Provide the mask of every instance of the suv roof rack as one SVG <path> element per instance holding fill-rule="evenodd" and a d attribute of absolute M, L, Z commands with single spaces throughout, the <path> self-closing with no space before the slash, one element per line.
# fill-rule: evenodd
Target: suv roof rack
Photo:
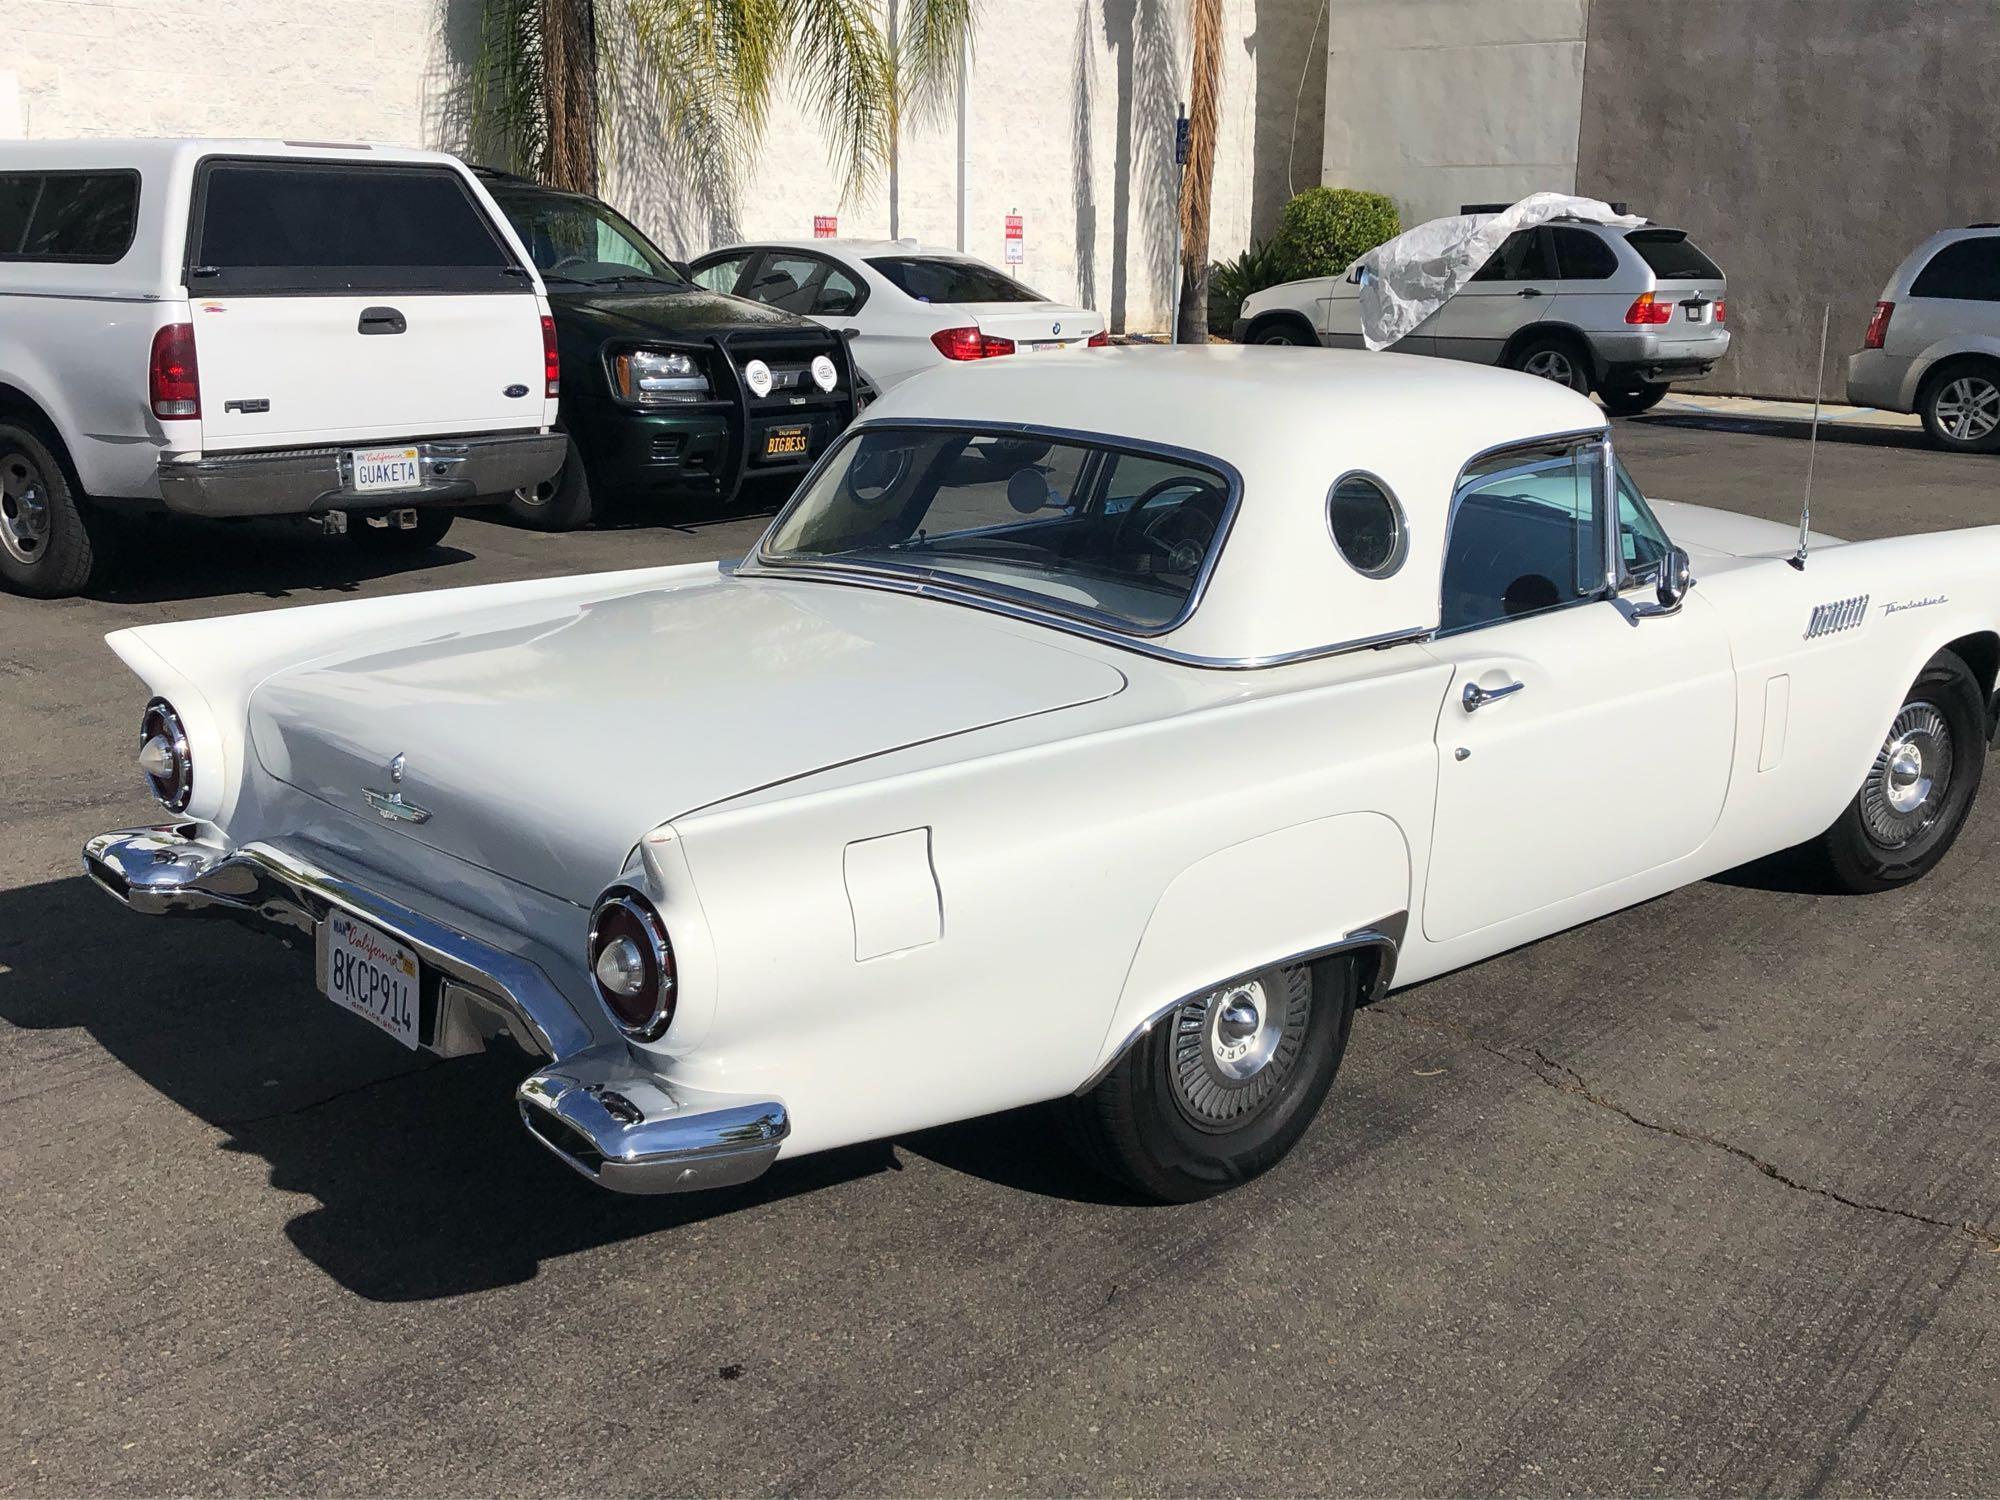
<path fill-rule="evenodd" d="M 1461 204 L 1459 211 L 1460 215 L 1503 212 L 1512 207 L 1512 203 L 1503 202 L 1499 203 L 1475 203 Z M 1615 214 L 1626 215 L 1629 211 L 1627 203 L 1623 201 L 1611 201 L 1608 205 Z"/>

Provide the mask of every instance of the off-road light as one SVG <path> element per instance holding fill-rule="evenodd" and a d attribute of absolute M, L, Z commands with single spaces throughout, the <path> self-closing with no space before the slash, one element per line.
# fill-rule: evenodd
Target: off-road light
<path fill-rule="evenodd" d="M 768 396 L 773 388 L 773 375 L 767 364 L 760 359 L 752 358 L 743 367 L 743 378 L 750 391 L 760 399 Z"/>
<path fill-rule="evenodd" d="M 812 361 L 810 368 L 812 379 L 821 391 L 830 393 L 834 390 L 838 379 L 837 370 L 832 360 L 824 355 L 816 355 Z"/>

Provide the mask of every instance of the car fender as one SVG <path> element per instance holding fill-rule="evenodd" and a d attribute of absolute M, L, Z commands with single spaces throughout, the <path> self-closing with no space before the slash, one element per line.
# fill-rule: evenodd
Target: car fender
<path fill-rule="evenodd" d="M 1353 812 L 1326 817 L 1267 833 L 1213 852 L 1180 872 L 1163 890 L 1138 944 L 1087 1087 L 1179 1002 L 1233 979 L 1279 963 L 1351 948 L 1367 950 L 1378 958 L 1364 1001 L 1389 984 L 1411 899 L 1411 858 L 1404 832 L 1392 818 L 1377 812 Z"/>
<path fill-rule="evenodd" d="M 2000 362 L 2000 337 L 1971 333 L 1956 333 L 1929 345 L 1911 361 L 1904 375 L 1901 393 L 1902 405 L 1907 409 L 1915 409 L 1918 394 L 1930 371 L 1943 361 L 1963 355 L 1981 355 Z"/>

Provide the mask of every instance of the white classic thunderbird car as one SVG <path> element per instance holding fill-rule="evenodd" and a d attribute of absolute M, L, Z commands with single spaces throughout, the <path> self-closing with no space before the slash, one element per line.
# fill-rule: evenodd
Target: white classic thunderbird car
<path fill-rule="evenodd" d="M 526 1127 L 573 1168 L 617 1191 L 677 1191 L 749 1180 L 779 1158 L 1051 1100 L 1090 1157 L 1150 1197 L 1192 1200 L 1271 1167 L 1306 1131 L 1339 1066 L 1357 1004 L 1778 850 L 1808 843 L 1841 887 L 1882 890 L 1930 870 L 1964 824 L 1983 770 L 2000 652 L 2000 528 L 1814 548 L 1801 569 L 1789 527 L 1640 497 L 1595 405 L 1545 380 L 1415 358 L 1220 348 L 1116 351 L 1088 362 L 1013 360 L 938 372 L 897 388 L 844 436 L 742 561 L 514 583 L 117 631 L 109 643 L 150 688 L 138 758 L 173 822 L 91 839 L 88 874 L 135 911 L 241 915 L 313 938 L 320 989 L 408 1046 L 452 1057 L 505 1037 L 546 1061 L 517 1090 Z"/>

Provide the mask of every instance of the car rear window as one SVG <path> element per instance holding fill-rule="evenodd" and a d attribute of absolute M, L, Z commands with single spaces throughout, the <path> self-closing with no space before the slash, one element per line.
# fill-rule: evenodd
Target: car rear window
<path fill-rule="evenodd" d="M 851 434 L 773 524 L 756 557 L 765 562 L 808 569 L 824 568 L 946 583 L 963 592 L 993 596 L 1141 634 L 1169 628 L 1188 612 L 1229 527 L 1237 489 L 1215 461 L 1164 450 L 1137 451 L 1105 443 L 1012 431 L 877 426 Z"/>
<path fill-rule="evenodd" d="M 868 263 L 902 291 L 918 301 L 937 303 L 1037 302 L 1048 300 L 1000 271 L 977 263 L 941 257 L 906 256 L 871 258 Z"/>
<path fill-rule="evenodd" d="M 112 263 L 122 258 L 134 239 L 140 184 L 139 173 L 128 170 L 0 173 L 0 259 L 59 262 Z"/>
<path fill-rule="evenodd" d="M 446 167 L 323 164 L 286 161 L 217 161 L 206 164 L 198 183 L 196 221 L 188 271 L 191 288 L 246 292 L 375 291 L 524 291 L 525 275 L 458 173 Z"/>
<path fill-rule="evenodd" d="M 1910 296 L 1917 297 L 1989 301 L 2000 300 L 2000 237 L 1985 236 L 1956 241 L 1941 248 L 1913 281 Z"/>
<path fill-rule="evenodd" d="M 1721 269 L 1687 238 L 1685 232 L 1677 229 L 1641 229 L 1628 232 L 1627 241 L 1660 280 L 1714 280 L 1723 278 Z"/>

